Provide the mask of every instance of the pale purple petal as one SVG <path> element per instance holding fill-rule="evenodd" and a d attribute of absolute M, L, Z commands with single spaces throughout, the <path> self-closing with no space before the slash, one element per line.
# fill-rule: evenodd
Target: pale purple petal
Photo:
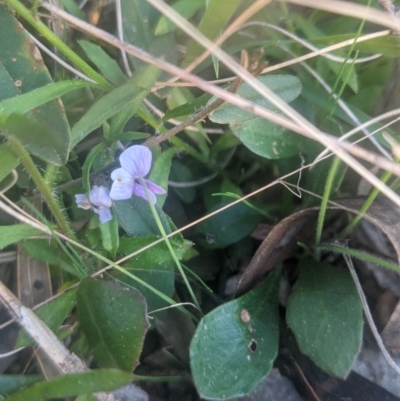
<path fill-rule="evenodd" d="M 133 194 L 137 196 L 141 197 L 147 201 L 148 201 L 148 198 L 146 194 L 145 188 L 139 183 L 135 183 L 133 190 Z M 154 205 L 156 202 L 156 197 L 150 190 L 147 191 L 152 202 Z"/>
<path fill-rule="evenodd" d="M 108 188 L 107 187 L 94 185 L 91 190 L 90 195 L 90 200 L 93 205 L 98 206 L 103 206 L 109 209 L 112 205 L 112 201 L 110 197 Z"/>
<path fill-rule="evenodd" d="M 110 220 L 112 219 L 112 215 L 109 209 L 109 208 L 101 206 L 98 208 L 94 207 L 94 212 L 99 215 L 99 219 L 101 223 L 105 223 Z"/>
<path fill-rule="evenodd" d="M 146 176 L 150 170 L 151 167 L 152 157 L 151 151 L 146 147 L 141 145 L 134 145 L 122 152 L 119 158 L 120 163 L 122 168 L 135 177 L 141 176 L 142 177 Z"/>
<path fill-rule="evenodd" d="M 118 168 L 112 172 L 111 177 L 114 181 L 111 188 L 110 194 L 110 198 L 114 200 L 121 200 L 128 199 L 132 196 L 132 192 L 134 184 L 134 179 L 132 175 L 122 168 Z"/>
<path fill-rule="evenodd" d="M 153 182 L 149 180 L 145 179 L 144 180 L 144 181 L 149 191 L 155 194 L 157 194 L 161 195 L 166 193 L 166 191 L 164 189 Z"/>
<path fill-rule="evenodd" d="M 87 194 L 76 194 L 75 196 L 75 200 L 77 204 L 78 207 L 86 210 L 91 208 L 92 206 L 86 195 Z"/>

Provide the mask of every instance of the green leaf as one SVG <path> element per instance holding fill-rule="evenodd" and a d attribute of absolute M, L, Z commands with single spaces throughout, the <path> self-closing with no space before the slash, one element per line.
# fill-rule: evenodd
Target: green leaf
<path fill-rule="evenodd" d="M 39 375 L 20 375 L 4 374 L 0 374 L 0 396 L 4 397 L 22 389 L 35 383 L 43 380 L 43 377 Z"/>
<path fill-rule="evenodd" d="M 269 159 L 278 159 L 291 157 L 299 153 L 299 148 L 298 146 L 300 139 L 298 135 L 284 129 L 280 126 L 262 118 L 255 118 L 242 122 L 237 122 L 229 125 L 232 131 L 246 147 L 256 154 Z"/>
<path fill-rule="evenodd" d="M 233 14 L 236 10 L 241 0 L 210 0 L 208 4 L 205 12 L 197 28 L 208 38 L 212 40 L 216 39 L 225 26 L 231 18 Z M 194 61 L 200 55 L 206 50 L 198 43 L 193 39 L 188 43 L 186 55 L 182 63 L 183 66 L 186 66 Z"/>
<path fill-rule="evenodd" d="M 50 399 L 69 397 L 95 392 L 104 391 L 111 391 L 123 386 L 133 380 L 133 375 L 129 373 L 114 369 L 106 369 L 102 370 L 96 370 L 85 372 L 60 376 L 54 379 L 37 383 L 30 387 L 6 398 L 5 401 L 42 401 Z"/>
<path fill-rule="evenodd" d="M 16 19 L 10 11 L 4 7 L 0 6 L 0 49 L 0 61 L 4 69 L 0 67 L 0 75 L 1 89 L 0 100 L 24 94 L 45 86 L 53 82 L 37 47 L 29 37 L 28 33 Z M 60 100 L 52 100 L 33 110 L 26 115 L 45 128 L 41 136 L 47 136 L 44 145 L 40 135 L 32 135 L 28 138 L 19 138 L 25 145 L 31 153 L 50 163 L 57 165 L 65 164 L 68 158 L 70 139 L 70 132 L 64 109 Z M 5 89 L 3 93 L 3 84 Z M 11 85 L 15 86 L 13 90 Z"/>
<path fill-rule="evenodd" d="M 160 70 L 150 65 L 143 65 L 136 70 L 130 79 L 131 83 L 141 88 L 150 90 L 154 83 L 160 75 Z M 109 135 L 114 141 L 116 136 L 121 134 L 125 126 L 132 117 L 136 112 L 140 104 L 134 103 L 134 108 L 129 102 L 116 116 L 112 118 L 110 126 L 110 131 Z M 142 99 L 143 100 L 147 92 Z"/>
<path fill-rule="evenodd" d="M 111 92 L 105 95 L 92 106 L 88 111 L 74 126 L 71 131 L 71 149 L 91 132 L 100 126 L 105 121 L 109 118 L 123 109 L 127 107 L 134 111 L 138 108 L 149 91 L 141 89 L 129 82 L 117 88 Z"/>
<path fill-rule="evenodd" d="M 254 231 L 262 217 L 259 213 L 246 205 L 242 203 L 239 203 L 227 209 L 198 224 L 196 227 L 196 233 L 202 235 L 199 241 L 205 247 L 209 249 L 222 248 L 226 247 L 240 240 Z M 228 204 L 226 201 L 218 204 L 208 212 L 212 212 Z"/>
<path fill-rule="evenodd" d="M 119 285 L 116 281 L 103 281 L 87 278 L 80 283 L 77 296 L 78 317 L 83 331 L 98 363 L 102 367 L 116 367 L 130 372 L 138 363 L 144 340 L 149 324 L 147 320 L 145 299 L 137 290 Z"/>
<path fill-rule="evenodd" d="M 18 90 L 15 86 L 12 78 L 3 64 L 0 59 L 0 88 L 1 86 L 2 90 L 0 93 L 0 101 L 6 99 L 19 95 L 19 91 Z"/>
<path fill-rule="evenodd" d="M 0 249 L 1 249 L 9 245 L 30 237 L 37 235 L 42 235 L 43 232 L 35 228 L 34 228 L 27 224 L 16 224 L 8 226 L 0 226 Z"/>
<path fill-rule="evenodd" d="M 0 165 L 0 182 L 3 181 L 6 176 L 11 173 L 11 171 L 17 167 L 20 163 L 19 159 L 18 159 L 6 143 L 0 145 L 0 158 L 1 162 Z"/>
<path fill-rule="evenodd" d="M 284 101 L 288 103 L 297 98 L 301 92 L 302 87 L 300 81 L 297 77 L 289 75 L 266 75 L 258 78 L 259 81 L 271 90 Z M 213 121 L 220 124 L 234 123 L 249 120 L 256 117 L 255 115 L 238 107 L 225 102 L 221 106 L 211 113 L 210 118 Z M 237 94 L 244 98 L 253 102 L 263 107 L 273 111 L 278 109 L 246 83 L 238 89 Z M 216 98 L 212 98 L 209 102 L 213 102 Z"/>
<path fill-rule="evenodd" d="M 204 0 L 180 0 L 175 2 L 171 7 L 183 17 L 188 20 L 200 9 L 204 6 Z M 176 31 L 177 27 L 172 21 L 165 16 L 162 16 L 156 26 L 155 31 L 155 35 L 162 35 L 171 32 Z"/>
<path fill-rule="evenodd" d="M 85 52 L 88 57 L 98 69 L 105 78 L 110 81 L 113 85 L 118 87 L 126 82 L 127 78 L 115 60 L 113 59 L 99 46 L 84 40 L 77 41 Z"/>
<path fill-rule="evenodd" d="M 206 93 L 191 101 L 176 107 L 166 113 L 162 119 L 164 122 L 169 120 L 169 119 L 185 117 L 195 113 L 198 109 L 206 105 L 211 98 L 211 94 Z"/>
<path fill-rule="evenodd" d="M 98 85 L 90 83 L 86 81 L 75 80 L 73 81 L 63 81 L 55 83 L 50 83 L 42 87 L 33 90 L 27 93 L 1 101 L 0 104 L 0 113 L 7 116 L 13 113 L 24 114 L 36 108 L 37 108 L 50 101 L 58 98 L 69 92 L 79 89 L 89 87 L 98 87 Z"/>
<path fill-rule="evenodd" d="M 155 11 L 153 7 L 148 3 L 141 0 L 126 0 L 121 3 L 121 9 L 123 32 L 124 40 L 128 43 L 138 46 L 143 49 L 149 50 L 152 42 L 152 36 L 150 28 L 150 23 Z M 129 57 L 136 69 L 143 64 L 143 62 L 133 57 Z"/>
<path fill-rule="evenodd" d="M 48 127 L 36 121 L 33 117 L 28 114 L 24 115 L 12 114 L 6 118 L 0 114 L 0 128 L 6 132 L 15 136 L 26 148 L 30 153 L 45 161 L 55 165 L 59 165 L 63 164 L 63 160 L 56 148 L 48 145 L 55 142 L 48 139 L 54 134 Z M 32 138 L 35 138 L 33 143 Z"/>
<path fill-rule="evenodd" d="M 174 147 L 162 152 L 160 156 L 156 160 L 153 166 L 150 174 L 148 178 L 152 181 L 155 182 L 165 190 L 167 194 L 161 195 L 157 195 L 157 206 L 162 207 L 166 199 L 168 191 L 168 181 L 171 169 L 172 159 L 178 150 L 178 149 Z"/>
<path fill-rule="evenodd" d="M 288 301 L 286 319 L 288 324 L 295 336 L 300 349 L 304 354 L 308 356 L 321 368 L 338 377 L 345 378 L 350 371 L 353 363 L 360 350 L 362 342 L 362 331 L 363 325 L 362 306 L 352 279 L 347 271 L 314 261 L 309 261 L 301 264 L 300 269 L 300 275 L 294 287 L 294 291 Z"/>
<path fill-rule="evenodd" d="M 35 312 L 38 317 L 54 332 L 58 330 L 75 305 L 76 299 L 76 294 L 77 290 L 73 289 L 65 293 L 59 297 L 37 309 Z M 21 331 L 16 342 L 16 348 L 29 346 L 34 344 L 34 342 L 31 338 L 25 331 Z"/>
<path fill-rule="evenodd" d="M 47 240 L 39 239 L 31 239 L 23 242 L 23 249 L 31 258 L 42 261 L 50 265 L 56 266 L 71 274 L 75 275 L 75 276 L 80 274 L 73 265 L 71 260 L 67 258 L 66 254 L 62 252 L 55 242 Z M 85 266 L 81 266 L 83 271 Z"/>
<path fill-rule="evenodd" d="M 175 281 L 175 264 L 165 243 L 158 244 L 147 250 L 142 252 L 125 262 L 123 267 L 133 274 L 169 297 L 173 295 L 175 289 L 174 285 Z M 156 310 L 168 306 L 166 302 L 153 292 L 122 273 L 116 272 L 115 277 L 119 280 L 135 288 L 141 292 L 146 299 L 149 311 Z M 136 238 L 120 238 L 120 247 L 118 252 L 120 256 L 125 256 L 137 251 L 157 240 L 156 235 Z M 181 259 L 186 251 L 186 248 L 183 243 L 170 238 L 170 242 L 178 258 Z"/>
<path fill-rule="evenodd" d="M 120 134 L 113 135 L 113 140 L 115 141 L 119 140 L 120 141 L 130 141 L 143 139 L 147 139 L 150 135 L 150 134 L 139 132 L 128 131 Z"/>
<path fill-rule="evenodd" d="M 242 396 L 250 392 L 267 374 L 271 368 L 278 351 L 279 329 L 278 300 L 278 293 L 280 274 L 280 269 L 276 269 L 272 276 L 260 287 L 237 299 L 218 307 L 203 318 L 198 326 L 190 347 L 190 359 L 192 375 L 197 389 L 202 398 L 209 399 L 225 399 Z"/>
<path fill-rule="evenodd" d="M 161 235 L 149 205 L 147 201 L 137 196 L 133 196 L 130 200 L 115 201 L 112 208 L 120 224 L 130 237 L 143 236 L 155 234 L 156 235 Z M 155 205 L 157 211 L 164 228 L 167 234 L 171 232 L 169 225 L 164 213 L 161 208 Z"/>

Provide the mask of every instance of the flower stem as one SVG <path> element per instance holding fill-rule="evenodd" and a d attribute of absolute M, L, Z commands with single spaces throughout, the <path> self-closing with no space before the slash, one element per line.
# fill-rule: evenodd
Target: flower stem
<path fill-rule="evenodd" d="M 172 258 L 174 261 L 183 279 L 191 297 L 195 305 L 201 310 L 199 303 L 192 289 L 185 273 L 170 242 L 165 231 L 161 221 L 155 208 L 150 198 L 149 194 L 148 189 L 144 180 L 140 179 L 141 183 L 144 187 L 149 204 L 151 210 L 161 234 L 168 248 Z"/>
<path fill-rule="evenodd" d="M 63 233 L 72 239 L 75 239 L 75 236 L 68 224 L 66 217 L 62 211 L 52 193 L 50 188 L 45 181 L 29 154 L 19 140 L 13 135 L 6 134 L 9 143 L 13 152 L 17 155 L 37 186 L 50 209 L 59 226 Z"/>

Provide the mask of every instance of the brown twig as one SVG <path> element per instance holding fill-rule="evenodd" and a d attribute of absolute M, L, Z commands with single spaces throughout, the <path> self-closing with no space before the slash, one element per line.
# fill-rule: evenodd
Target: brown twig
<path fill-rule="evenodd" d="M 219 98 L 214 101 L 201 108 L 198 112 L 194 114 L 188 119 L 182 123 L 172 128 L 162 135 L 155 137 L 154 136 L 146 140 L 144 143 L 145 146 L 152 147 L 159 144 L 164 141 L 169 139 L 173 136 L 184 130 L 187 127 L 203 119 L 208 116 L 211 112 L 215 110 L 225 102 L 225 100 Z M 242 80 L 237 76 L 234 81 L 228 90 L 233 93 L 237 91 L 242 82 Z M 243 67 L 247 69 L 249 64 L 249 59 L 247 51 L 242 50 L 241 57 L 241 63 Z"/>

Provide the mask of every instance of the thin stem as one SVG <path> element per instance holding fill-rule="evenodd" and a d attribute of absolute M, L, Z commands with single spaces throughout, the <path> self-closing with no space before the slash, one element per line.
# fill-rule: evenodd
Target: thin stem
<path fill-rule="evenodd" d="M 195 305 L 201 310 L 199 303 L 192 289 L 185 273 L 170 242 L 163 226 L 157 211 L 154 206 L 150 198 L 148 189 L 144 180 L 140 178 L 141 183 L 144 187 L 149 204 L 153 215 L 156 221 L 156 223 L 165 242 L 168 248 L 172 258 L 174 261 L 182 277 Z"/>
<path fill-rule="evenodd" d="M 367 211 L 374 201 L 379 194 L 379 192 L 375 187 L 371 192 L 364 203 L 359 212 L 343 231 L 339 236 L 340 239 L 346 236 L 357 226 L 364 216 Z M 385 183 L 393 176 L 389 171 L 385 171 L 381 177 L 381 182 Z"/>
<path fill-rule="evenodd" d="M 323 226 L 325 218 L 328 202 L 332 191 L 333 183 L 335 177 L 338 169 L 340 165 L 340 159 L 336 157 L 334 159 L 328 175 L 321 204 L 317 225 L 315 241 L 316 252 L 320 243 L 322 234 Z M 318 257 L 318 253 L 316 256 Z"/>
<path fill-rule="evenodd" d="M 85 73 L 87 76 L 96 82 L 106 90 L 112 90 L 113 86 L 99 74 L 94 70 L 74 52 L 43 23 L 35 18 L 28 9 L 17 0 L 5 0 L 5 2 L 34 28 L 46 39 L 58 49 L 63 54 Z"/>
<path fill-rule="evenodd" d="M 194 114 L 184 122 L 174 127 L 160 136 L 147 139 L 144 145 L 150 147 L 154 146 L 170 138 L 183 130 L 187 127 L 203 119 L 220 106 L 226 101 L 220 98 L 219 98 L 214 101 L 201 108 L 198 112 Z M 230 92 L 235 93 L 239 87 L 242 82 L 240 78 L 236 78 L 229 89 Z"/>
<path fill-rule="evenodd" d="M 64 234 L 75 240 L 75 236 L 68 224 L 66 217 L 59 206 L 54 197 L 49 186 L 47 185 L 45 180 L 40 173 L 29 154 L 25 149 L 19 140 L 12 135 L 7 135 L 7 138 L 14 153 L 18 156 L 40 191 L 44 199 L 48 205 L 60 228 Z"/>
<path fill-rule="evenodd" d="M 45 171 L 44 176 L 44 180 L 47 186 L 51 188 L 53 185 L 55 181 L 59 169 L 58 167 L 54 165 L 48 164 Z"/>

